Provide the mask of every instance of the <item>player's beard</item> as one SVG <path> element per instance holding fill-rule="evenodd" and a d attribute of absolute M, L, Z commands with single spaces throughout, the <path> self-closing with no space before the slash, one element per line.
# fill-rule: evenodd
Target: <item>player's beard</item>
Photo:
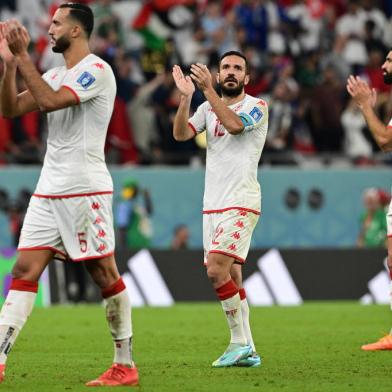
<path fill-rule="evenodd" d="M 70 40 L 64 35 L 60 37 L 55 41 L 55 45 L 52 47 L 52 51 L 56 53 L 64 53 L 70 46 Z"/>
<path fill-rule="evenodd" d="M 384 83 L 390 85 L 392 84 L 392 73 L 386 72 L 383 75 Z"/>
<path fill-rule="evenodd" d="M 242 94 L 244 87 L 244 82 L 242 81 L 237 83 L 239 84 L 238 85 L 234 87 L 227 87 L 223 84 L 220 83 L 218 84 L 220 88 L 221 92 L 223 96 L 231 97 L 231 98 L 239 96 L 241 94 Z"/>

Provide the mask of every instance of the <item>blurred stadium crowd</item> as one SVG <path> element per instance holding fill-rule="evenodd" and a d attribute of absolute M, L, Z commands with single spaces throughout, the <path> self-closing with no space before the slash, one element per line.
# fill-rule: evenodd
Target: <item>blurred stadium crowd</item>
<path fill-rule="evenodd" d="M 239 50 L 245 53 L 251 65 L 251 81 L 245 91 L 268 101 L 270 109 L 269 132 L 262 160 L 265 164 L 318 165 L 365 165 L 388 164 L 392 161 L 390 156 L 381 155 L 370 137 L 363 118 L 346 93 L 345 84 L 348 74 L 355 73 L 366 79 L 378 92 L 377 110 L 386 124 L 392 116 L 391 88 L 383 83 L 383 76 L 380 68 L 392 43 L 392 2 L 388 0 L 228 0 L 217 1 L 198 0 L 102 0 L 86 1 L 93 9 L 96 18 L 92 50 L 111 64 L 117 77 L 118 92 L 106 146 L 108 163 L 121 164 L 180 164 L 203 165 L 205 140 L 199 139 L 177 144 L 172 137 L 172 121 L 180 99 L 171 76 L 172 64 L 181 64 L 185 69 L 195 62 L 207 63 L 215 73 L 219 55 L 228 50 Z M 0 0 L 0 20 L 16 17 L 26 25 L 32 37 L 31 52 L 39 69 L 43 72 L 52 67 L 62 64 L 62 56 L 51 52 L 47 32 L 52 16 L 61 0 Z M 44 153 L 46 128 L 43 116 L 39 113 L 32 113 L 10 121 L 0 117 L 0 162 L 24 164 L 40 163 Z M 199 93 L 194 96 L 193 109 L 203 101 L 203 96 Z"/>

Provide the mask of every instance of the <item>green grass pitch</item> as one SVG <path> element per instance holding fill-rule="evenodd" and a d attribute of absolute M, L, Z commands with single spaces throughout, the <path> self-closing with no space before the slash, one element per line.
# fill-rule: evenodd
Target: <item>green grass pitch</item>
<path fill-rule="evenodd" d="M 356 303 L 343 302 L 327 303 L 316 302 L 297 307 L 252 308 L 251 313 L 254 337 L 259 351 L 263 358 L 263 364 L 260 368 L 250 369 L 238 368 L 212 369 L 211 364 L 225 349 L 229 338 L 226 322 L 219 304 L 179 304 L 169 308 L 141 308 L 133 310 L 134 338 L 134 358 L 139 368 L 142 385 L 131 388 L 119 387 L 102 389 L 106 391 L 134 390 L 141 392 L 193 392 L 304 391 L 338 391 L 379 392 L 392 390 L 391 370 L 392 352 L 361 352 L 360 345 L 380 337 L 392 324 L 392 315 L 388 306 L 361 306 Z M 35 309 L 19 338 L 8 360 L 6 381 L 0 385 L 0 391 L 42 392 L 47 391 L 87 391 L 92 389 L 84 386 L 85 382 L 96 377 L 110 365 L 112 360 L 112 343 L 107 329 L 102 306 L 55 306 L 48 309 Z"/>

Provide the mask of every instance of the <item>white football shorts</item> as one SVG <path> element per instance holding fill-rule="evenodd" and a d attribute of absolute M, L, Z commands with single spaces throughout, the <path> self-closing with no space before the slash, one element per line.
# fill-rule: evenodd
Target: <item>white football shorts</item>
<path fill-rule="evenodd" d="M 17 250 L 33 250 L 48 249 L 54 251 L 57 257 L 63 259 L 69 258 L 73 261 L 78 261 L 104 257 L 114 253 L 115 241 L 113 224 L 112 203 L 112 194 L 100 194 L 94 195 L 63 198 L 36 197 L 32 195 L 25 217 Z"/>
<path fill-rule="evenodd" d="M 235 258 L 240 264 L 244 263 L 248 254 L 250 246 L 252 234 L 259 218 L 257 214 L 243 210 L 236 209 L 232 209 L 224 212 L 205 214 L 203 216 L 203 235 L 204 257 L 204 262 L 206 265 L 208 253 L 220 253 Z"/>
<path fill-rule="evenodd" d="M 391 199 L 388 210 L 386 217 L 387 225 L 387 237 L 392 237 L 392 201 Z"/>

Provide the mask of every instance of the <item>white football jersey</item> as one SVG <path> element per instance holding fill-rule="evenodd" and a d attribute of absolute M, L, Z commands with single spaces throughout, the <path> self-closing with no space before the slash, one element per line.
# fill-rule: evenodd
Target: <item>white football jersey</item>
<path fill-rule="evenodd" d="M 265 143 L 268 125 L 268 107 L 265 101 L 245 94 L 244 100 L 228 107 L 240 117 L 245 127 L 241 134 L 235 135 L 228 133 L 213 111 L 208 101 L 203 103 L 189 120 L 190 125 L 197 134 L 206 130 L 207 144 L 207 155 L 203 212 L 206 213 L 219 212 L 235 208 L 245 209 L 260 214 L 261 206 L 261 199 L 260 186 L 257 180 L 257 172 L 260 156 Z"/>
<path fill-rule="evenodd" d="M 64 66 L 54 68 L 43 74 L 43 79 L 56 91 L 65 86 L 74 94 L 78 101 L 77 105 L 54 111 L 47 114 L 48 122 L 48 130 L 47 149 L 41 174 L 34 194 L 38 196 L 59 197 L 65 195 L 83 195 L 95 193 L 105 193 L 113 191 L 113 183 L 105 162 L 104 148 L 108 125 L 112 114 L 116 91 L 116 84 L 114 75 L 110 66 L 100 58 L 93 54 L 90 54 L 69 70 Z"/>

